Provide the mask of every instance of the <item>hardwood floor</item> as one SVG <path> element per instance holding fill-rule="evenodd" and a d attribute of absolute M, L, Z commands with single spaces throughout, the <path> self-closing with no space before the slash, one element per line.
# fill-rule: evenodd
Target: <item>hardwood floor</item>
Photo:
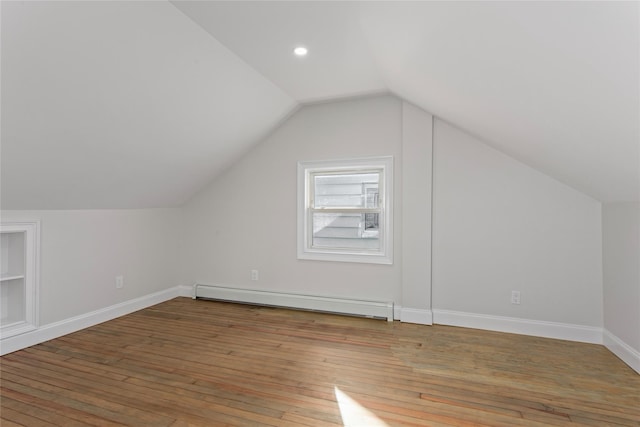
<path fill-rule="evenodd" d="M 229 425 L 282 426 L 487 425 L 491 426 L 608 425 L 640 426 L 640 377 L 602 346 L 442 326 L 432 327 L 298 311 L 179 298 L 0 358 L 1 426 L 110 426 L 115 425 L 148 426 Z"/>

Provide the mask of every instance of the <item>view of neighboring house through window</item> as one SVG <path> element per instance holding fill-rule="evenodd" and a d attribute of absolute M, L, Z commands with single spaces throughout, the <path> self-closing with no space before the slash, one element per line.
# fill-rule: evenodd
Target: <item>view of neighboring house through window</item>
<path fill-rule="evenodd" d="M 360 262 L 391 263 L 390 242 L 390 199 L 392 158 L 385 157 L 322 162 L 305 162 L 299 164 L 299 238 L 298 257 L 304 259 L 317 259 Z"/>
<path fill-rule="evenodd" d="M 313 192 L 310 209 L 312 213 L 313 230 L 311 247 L 371 249 L 379 249 L 379 220 L 380 210 L 378 203 L 380 171 L 368 171 L 370 172 L 338 173 L 334 174 L 323 172 L 313 173 Z"/>

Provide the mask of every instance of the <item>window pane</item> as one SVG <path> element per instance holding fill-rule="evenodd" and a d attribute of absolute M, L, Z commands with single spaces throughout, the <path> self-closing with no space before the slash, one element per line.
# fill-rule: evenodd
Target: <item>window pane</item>
<path fill-rule="evenodd" d="M 313 213 L 312 218 L 313 226 L 312 243 L 312 247 L 317 248 L 351 249 L 380 250 L 379 230 L 378 226 L 379 214 L 375 213 L 363 214 L 335 213 Z"/>
<path fill-rule="evenodd" d="M 380 173 L 375 172 L 372 173 L 330 174 L 325 175 L 319 174 L 314 175 L 314 192 L 315 196 L 314 205 L 317 209 L 323 207 L 330 208 L 342 207 L 363 208 L 378 208 L 378 193 Z"/>

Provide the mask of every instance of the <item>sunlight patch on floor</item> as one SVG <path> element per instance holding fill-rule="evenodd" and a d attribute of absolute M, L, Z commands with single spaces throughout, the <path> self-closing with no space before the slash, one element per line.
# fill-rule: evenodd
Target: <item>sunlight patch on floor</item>
<path fill-rule="evenodd" d="M 374 414 L 345 393 L 341 391 L 338 387 L 334 387 L 335 391 L 335 395 L 338 403 L 344 427 L 388 427 L 388 424 L 381 420 Z"/>

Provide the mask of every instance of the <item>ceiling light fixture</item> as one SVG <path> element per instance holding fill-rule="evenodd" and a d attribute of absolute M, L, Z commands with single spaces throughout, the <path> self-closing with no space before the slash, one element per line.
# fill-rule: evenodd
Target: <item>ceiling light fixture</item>
<path fill-rule="evenodd" d="M 293 51 L 296 56 L 302 57 L 307 55 L 308 51 L 309 50 L 305 47 L 301 46 L 297 47 L 293 50 Z"/>

